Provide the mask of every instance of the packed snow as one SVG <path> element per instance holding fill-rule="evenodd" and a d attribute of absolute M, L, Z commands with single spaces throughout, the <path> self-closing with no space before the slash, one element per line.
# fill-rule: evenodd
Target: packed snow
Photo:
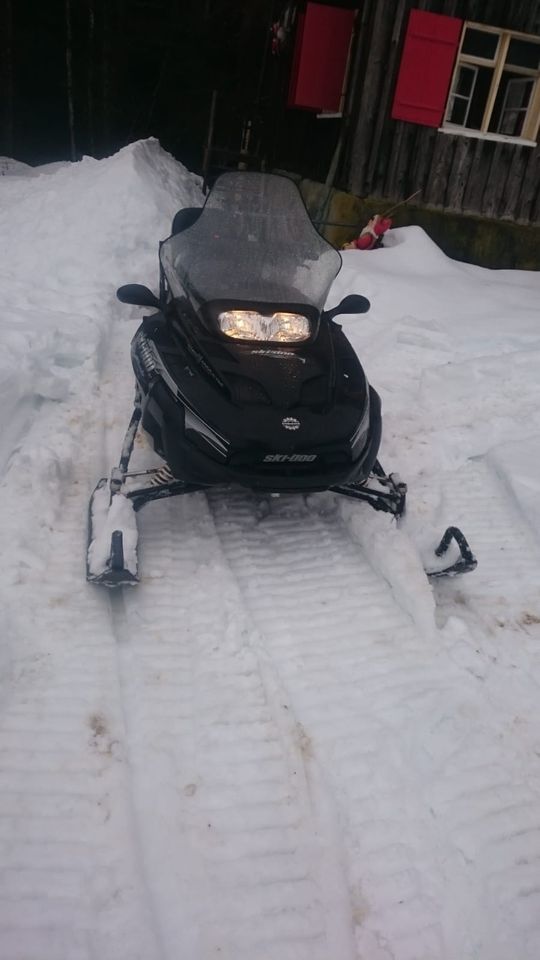
<path fill-rule="evenodd" d="M 331 494 L 268 498 L 237 489 L 156 502 L 140 514 L 141 584 L 116 595 L 84 581 L 89 494 L 118 458 L 134 395 L 128 345 L 142 312 L 115 301 L 116 286 L 133 281 L 157 287 L 157 247 L 178 208 L 203 202 L 199 180 L 151 140 L 130 145 L 108 159 L 36 168 L 0 161 L 0 454 L 1 496 L 0 797 L 1 824 L 0 955 L 8 960 L 504 960 L 540 957 L 540 274 L 489 270 L 451 261 L 416 227 L 393 230 L 380 251 L 346 251 L 328 305 L 351 293 L 364 293 L 373 305 L 369 314 L 341 320 L 383 402 L 384 429 L 381 461 L 409 483 L 408 513 L 402 524 Z M 449 523 L 461 526 L 479 560 L 478 570 L 464 578 L 429 583 L 424 574 L 439 536 Z"/>

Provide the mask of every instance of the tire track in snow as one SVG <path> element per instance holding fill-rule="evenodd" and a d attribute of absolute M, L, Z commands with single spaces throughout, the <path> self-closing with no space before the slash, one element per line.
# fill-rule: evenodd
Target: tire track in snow
<path fill-rule="evenodd" d="M 513 742 L 511 729 L 483 694 L 481 682 L 449 658 L 438 635 L 415 630 L 410 617 L 398 606 L 387 584 L 377 576 L 336 518 L 307 516 L 286 498 L 273 503 L 269 517 L 259 519 L 253 498 L 242 491 L 225 498 L 213 493 L 210 499 L 221 540 L 260 633 L 296 715 L 312 745 L 314 757 L 333 793 L 349 856 L 349 884 L 356 906 L 358 955 L 411 960 L 463 957 L 507 960 L 508 955 L 536 958 L 540 942 L 540 911 L 536 900 L 540 882 L 540 810 L 538 791 L 539 760 L 525 745 Z"/>
<path fill-rule="evenodd" d="M 318 827 L 303 784 L 302 735 L 286 719 L 285 706 L 277 702 L 250 646 L 249 627 L 235 585 L 223 560 L 203 496 L 149 505 L 140 517 L 142 584 L 112 603 L 113 625 L 119 645 L 118 670 L 127 735 L 134 811 L 139 827 L 143 879 L 157 922 L 165 956 L 177 960 L 179 945 L 186 956 L 204 959 L 218 955 L 226 960 L 257 957 L 263 960 L 326 960 L 330 943 L 337 944 L 341 959 L 352 957 L 350 916 L 341 917 L 341 902 L 323 903 L 329 884 L 316 882 L 325 870 L 339 886 L 339 866 L 335 864 L 331 846 L 317 839 Z M 104 392 L 114 393 L 115 407 L 129 404 L 131 382 L 108 379 Z M 118 413 L 108 425 L 106 445 L 114 463 L 121 438 Z M 109 367 L 125 352 L 121 330 L 117 327 Z M 137 444 L 134 457 L 147 457 L 147 450 Z"/>
<path fill-rule="evenodd" d="M 340 894 L 340 871 L 330 839 L 323 833 L 305 781 L 305 756 L 310 748 L 304 733 L 291 720 L 280 689 L 253 646 L 252 628 L 236 586 L 223 559 L 203 494 L 148 506 L 141 517 L 141 562 L 144 575 L 138 590 L 125 593 L 125 618 L 119 635 L 123 693 L 129 732 L 134 791 L 146 871 L 168 958 L 177 958 L 180 945 L 184 955 L 202 960 L 218 955 L 225 960 L 325 960 L 334 953 L 345 959 L 355 957 L 348 904 Z"/>
<path fill-rule="evenodd" d="M 85 420 L 90 436 L 71 437 L 73 462 L 55 513 L 43 493 L 46 512 L 40 519 L 27 512 L 17 527 L 17 548 L 28 539 L 28 549 L 17 549 L 11 569 L 3 571 L 6 621 L 3 642 L 11 647 L 0 722 L 0 955 L 11 960 L 158 960 L 144 892 L 139 882 L 130 816 L 124 752 L 125 735 L 118 709 L 114 644 L 105 597 L 84 581 L 84 549 L 87 488 L 94 454 L 92 416 Z M 4 483 L 4 511 L 8 502 L 17 509 L 17 485 L 13 483 L 15 466 Z M 21 455 L 31 457 L 35 451 L 22 448 Z M 37 528 L 30 532 L 27 524 L 33 519 Z"/>
<path fill-rule="evenodd" d="M 538 586 L 534 574 L 540 567 L 540 551 L 536 537 L 525 523 L 523 515 L 488 460 L 481 458 L 470 462 L 461 470 L 444 479 L 443 490 L 447 515 L 455 510 L 478 558 L 479 566 L 473 575 L 453 584 L 439 581 L 435 587 L 439 619 L 442 624 L 450 616 L 467 625 L 467 631 L 456 629 L 452 654 L 463 666 L 482 678 L 490 696 L 519 728 L 519 738 L 528 742 L 533 754 L 538 752 L 540 739 L 540 609 Z"/>
<path fill-rule="evenodd" d="M 508 613 L 515 614 L 518 626 L 527 626 L 526 618 L 527 610 L 531 610 L 531 624 L 540 613 L 539 596 L 534 574 L 540 564 L 540 551 L 537 540 L 525 521 L 503 482 L 485 457 L 468 461 L 466 466 L 445 478 L 443 485 L 445 508 L 448 515 L 455 509 L 479 560 L 479 566 L 473 577 L 463 582 L 468 589 L 463 593 L 475 599 L 475 609 L 480 611 L 487 626 L 501 626 L 501 621 L 508 620 Z M 451 591 L 440 589 L 440 601 Z"/>

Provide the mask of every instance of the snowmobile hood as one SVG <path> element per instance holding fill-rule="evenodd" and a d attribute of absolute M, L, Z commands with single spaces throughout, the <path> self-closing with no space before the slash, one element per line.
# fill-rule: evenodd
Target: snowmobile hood
<path fill-rule="evenodd" d="M 199 217 L 191 227 L 171 237 L 161 245 L 160 258 L 173 298 L 183 298 L 187 295 L 197 304 L 221 300 L 304 304 L 321 312 L 332 283 L 341 267 L 341 256 L 314 228 L 298 190 L 291 180 L 276 175 L 246 172 L 223 174 L 216 182 Z"/>

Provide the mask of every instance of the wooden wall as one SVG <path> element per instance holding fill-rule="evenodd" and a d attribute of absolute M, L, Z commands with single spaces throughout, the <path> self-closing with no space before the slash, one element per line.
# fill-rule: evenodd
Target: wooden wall
<path fill-rule="evenodd" d="M 340 185 L 360 196 L 386 197 L 399 200 L 421 188 L 420 200 L 435 207 L 533 223 L 540 223 L 540 145 L 535 148 L 441 133 L 435 129 L 391 119 L 391 107 L 409 11 L 413 7 L 540 35 L 540 0 L 363 0 L 359 13 L 358 38 L 355 52 L 350 97 L 351 121 L 339 179 Z"/>

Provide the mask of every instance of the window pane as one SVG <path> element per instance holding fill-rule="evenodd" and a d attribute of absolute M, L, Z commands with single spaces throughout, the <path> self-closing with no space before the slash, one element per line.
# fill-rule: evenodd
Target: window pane
<path fill-rule="evenodd" d="M 468 100 L 466 99 L 455 98 L 451 105 L 447 119 L 451 123 L 462 126 L 464 126 L 467 112 Z"/>
<path fill-rule="evenodd" d="M 465 36 L 463 42 L 462 49 L 462 53 L 491 60 L 495 57 L 499 41 L 499 35 L 497 34 L 470 28 L 466 28 Z"/>
<path fill-rule="evenodd" d="M 511 78 L 507 84 L 505 103 L 503 109 L 510 108 L 520 108 L 527 107 L 530 100 L 534 80 L 527 78 Z"/>
<path fill-rule="evenodd" d="M 506 109 L 503 113 L 499 125 L 498 132 L 503 135 L 519 137 L 521 133 L 526 114 L 525 111 L 515 111 Z"/>
<path fill-rule="evenodd" d="M 514 38 L 510 40 L 506 63 L 515 66 L 525 67 L 536 70 L 540 68 L 540 42 L 527 41 Z"/>
<path fill-rule="evenodd" d="M 510 136 L 520 136 L 522 131 L 535 82 L 533 78 L 524 77 L 506 70 L 503 73 L 497 94 L 489 128 L 490 132 L 499 133 Z"/>
<path fill-rule="evenodd" d="M 474 65 L 459 65 L 459 66 L 454 78 L 451 94 L 449 100 L 446 118 L 448 122 L 463 126 L 468 124 L 468 115 L 470 110 L 470 106 L 473 96 L 478 72 L 479 68 Z"/>
<path fill-rule="evenodd" d="M 476 75 L 476 68 L 472 66 L 461 65 L 456 78 L 453 92 L 466 97 L 470 96 L 473 88 Z"/>
<path fill-rule="evenodd" d="M 475 129 L 480 129 L 482 122 L 493 77 L 493 69 L 486 67 L 477 67 L 477 76 L 471 100 L 470 108 L 466 126 Z"/>

